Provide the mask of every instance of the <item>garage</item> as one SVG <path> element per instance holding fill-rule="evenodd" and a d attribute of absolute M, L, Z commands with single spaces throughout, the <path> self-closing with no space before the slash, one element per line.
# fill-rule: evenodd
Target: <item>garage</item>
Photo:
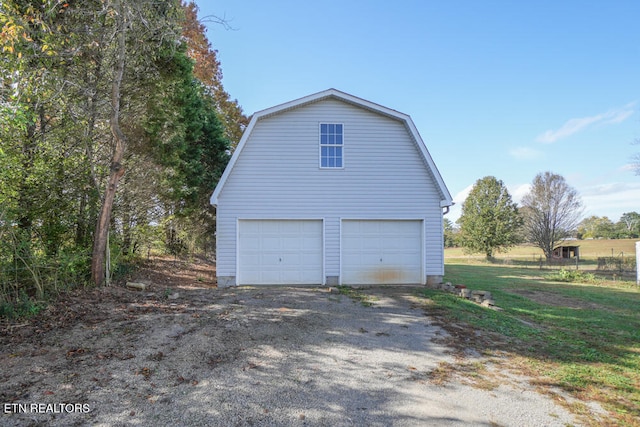
<path fill-rule="evenodd" d="M 419 220 L 342 220 L 341 236 L 342 283 L 348 285 L 371 284 L 424 284 L 422 267 L 423 251 L 423 222 Z"/>
<path fill-rule="evenodd" d="M 323 284 L 323 245 L 322 220 L 238 220 L 238 284 L 245 285 L 311 284 Z"/>

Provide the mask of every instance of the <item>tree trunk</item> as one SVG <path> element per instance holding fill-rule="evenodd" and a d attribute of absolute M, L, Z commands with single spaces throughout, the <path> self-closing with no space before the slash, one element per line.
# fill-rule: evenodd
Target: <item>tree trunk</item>
<path fill-rule="evenodd" d="M 95 231 L 92 255 L 91 274 L 92 281 L 99 286 L 105 284 L 105 259 L 108 239 L 109 227 L 113 205 L 118 184 L 125 171 L 121 163 L 125 153 L 126 138 L 120 127 L 119 121 L 121 89 L 125 63 L 126 49 L 126 17 L 123 11 L 122 2 L 117 2 L 117 47 L 114 69 L 114 75 L 111 92 L 111 101 L 112 111 L 110 119 L 110 126 L 115 142 L 115 148 L 111 163 L 110 173 Z"/>

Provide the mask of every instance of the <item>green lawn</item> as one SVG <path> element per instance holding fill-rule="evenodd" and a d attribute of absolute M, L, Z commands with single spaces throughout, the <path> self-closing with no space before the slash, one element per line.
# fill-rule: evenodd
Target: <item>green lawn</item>
<path fill-rule="evenodd" d="M 580 398 L 599 401 L 605 408 L 613 413 L 617 423 L 628 425 L 640 425 L 640 289 L 632 282 L 561 283 L 549 280 L 550 271 L 488 264 L 466 264 L 450 259 L 446 265 L 445 281 L 464 285 L 473 290 L 491 291 L 501 311 L 488 309 L 441 291 L 425 290 L 425 296 L 431 300 L 445 319 L 469 324 L 495 338 L 477 343 L 485 354 L 506 353 L 520 361 L 522 369 L 536 375 L 541 384 L 559 386 Z"/>

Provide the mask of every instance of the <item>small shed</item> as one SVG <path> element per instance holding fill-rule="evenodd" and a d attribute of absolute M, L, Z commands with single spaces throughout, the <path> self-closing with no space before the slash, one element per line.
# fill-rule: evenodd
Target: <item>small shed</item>
<path fill-rule="evenodd" d="M 562 245 L 557 247 L 553 250 L 553 254 L 554 258 L 568 259 L 575 258 L 579 261 L 579 246 L 575 245 Z"/>

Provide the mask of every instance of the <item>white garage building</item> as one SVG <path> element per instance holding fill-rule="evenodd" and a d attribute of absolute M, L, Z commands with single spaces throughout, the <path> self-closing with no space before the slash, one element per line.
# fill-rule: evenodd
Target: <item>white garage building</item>
<path fill-rule="evenodd" d="M 421 284 L 440 281 L 444 272 L 443 245 L 443 214 L 452 203 L 452 199 L 423 141 L 409 116 L 336 90 L 331 89 L 255 113 L 211 198 L 211 203 L 217 207 L 217 273 L 219 286 L 290 284 L 298 285 Z"/>

